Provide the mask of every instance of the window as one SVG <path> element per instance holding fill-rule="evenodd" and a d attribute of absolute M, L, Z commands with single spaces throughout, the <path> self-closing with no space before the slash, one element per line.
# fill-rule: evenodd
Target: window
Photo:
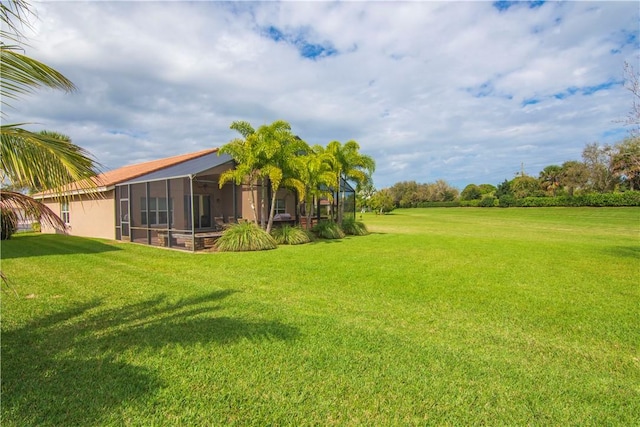
<path fill-rule="evenodd" d="M 147 212 L 147 199 L 144 197 L 141 198 L 141 225 L 167 225 L 168 223 L 169 215 L 173 208 L 171 199 L 167 205 L 167 198 L 161 197 L 153 197 L 149 198 L 149 203 L 148 207 L 149 209 Z"/>
<path fill-rule="evenodd" d="M 65 224 L 70 224 L 70 220 L 69 203 L 65 201 L 66 202 L 61 202 L 61 218 Z"/>
<path fill-rule="evenodd" d="M 286 206 L 285 199 L 276 199 L 274 214 L 282 214 L 286 212 Z"/>

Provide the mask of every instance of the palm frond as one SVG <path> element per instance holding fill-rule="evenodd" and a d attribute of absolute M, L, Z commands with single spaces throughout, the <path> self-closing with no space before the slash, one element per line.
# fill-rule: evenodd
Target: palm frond
<path fill-rule="evenodd" d="M 5 211 L 11 211 L 24 219 L 33 219 L 61 231 L 66 230 L 66 226 L 60 217 L 44 204 L 24 194 L 12 191 L 0 190 L 0 210 Z"/>
<path fill-rule="evenodd" d="M 3 40 L 10 40 L 18 43 L 23 37 L 23 28 L 32 29 L 29 17 L 35 17 L 35 13 L 30 9 L 28 1 L 24 0 L 11 0 L 0 2 L 0 20 L 4 25 L 0 35 Z M 8 31 L 4 30 L 5 27 Z"/>
<path fill-rule="evenodd" d="M 84 149 L 72 143 L 68 138 L 58 134 L 45 132 L 39 133 L 31 132 L 19 127 L 23 124 L 9 124 L 0 126 L 0 153 L 1 157 L 0 164 L 2 171 L 12 183 L 43 190 L 56 190 L 73 182 L 78 186 L 84 188 L 95 187 L 95 183 L 91 178 L 96 176 L 98 165 Z"/>
<path fill-rule="evenodd" d="M 63 90 L 68 92 L 76 90 L 75 85 L 63 75 L 54 69 L 34 59 L 15 51 L 20 47 L 14 46 L 0 45 L 0 60 L 2 64 L 2 72 L 0 75 L 0 94 L 3 98 L 2 105 L 10 105 L 5 99 L 17 99 L 22 95 L 30 93 L 39 88 L 46 87 Z"/>

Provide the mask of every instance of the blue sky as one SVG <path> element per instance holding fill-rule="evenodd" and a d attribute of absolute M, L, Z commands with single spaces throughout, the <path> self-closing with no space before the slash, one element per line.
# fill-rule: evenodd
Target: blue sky
<path fill-rule="evenodd" d="M 523 169 L 534 176 L 545 166 L 578 159 L 587 143 L 615 143 L 626 135 L 620 121 L 631 108 L 632 97 L 624 88 L 623 62 L 628 61 L 639 70 L 638 2 L 306 2 L 35 2 L 38 16 L 27 53 L 59 69 L 79 87 L 72 95 L 44 90 L 15 103 L 5 119 L 12 122 L 31 122 L 33 130 L 48 129 L 68 134 L 108 169 L 139 162 L 223 145 L 236 136 L 228 127 L 235 120 L 247 120 L 256 126 L 282 118 L 290 122 L 295 133 L 313 145 L 353 139 L 378 162 L 374 182 L 379 189 L 406 180 L 431 183 L 440 178 L 461 189 L 469 183 L 499 183 Z"/>

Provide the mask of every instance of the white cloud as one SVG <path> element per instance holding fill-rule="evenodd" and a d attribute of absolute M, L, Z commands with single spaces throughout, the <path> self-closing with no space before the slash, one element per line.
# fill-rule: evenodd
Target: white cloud
<path fill-rule="evenodd" d="M 548 2 L 534 9 L 521 4 L 500 12 L 488 2 L 260 2 L 256 3 L 180 2 L 49 2 L 36 4 L 40 20 L 28 53 L 59 69 L 76 83 L 80 91 L 69 95 L 44 90 L 18 103 L 8 117 L 13 121 L 38 122 L 38 126 L 66 133 L 110 167 L 221 145 L 236 136 L 227 128 L 233 120 L 243 119 L 258 125 L 282 118 L 290 122 L 295 132 L 312 144 L 355 139 L 378 162 L 375 183 L 380 188 L 401 180 L 434 181 L 441 178 L 461 187 L 470 182 L 495 184 L 513 176 L 523 162 L 528 172 L 535 174 L 545 166 L 579 158 L 584 145 L 593 141 L 612 142 L 622 134 L 613 120 L 624 117 L 632 102 L 621 86 L 623 60 L 637 62 L 639 8 L 632 2 Z M 322 52 L 318 58 L 305 58 L 300 53 Z"/>

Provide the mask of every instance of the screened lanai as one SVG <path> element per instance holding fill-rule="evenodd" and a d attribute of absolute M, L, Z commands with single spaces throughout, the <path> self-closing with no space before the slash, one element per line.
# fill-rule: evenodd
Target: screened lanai
<path fill-rule="evenodd" d="M 190 250 L 201 249 L 214 241 L 225 223 L 234 222 L 243 215 L 240 200 L 244 188 L 229 182 L 219 189 L 219 178 L 221 173 L 235 166 L 228 155 L 211 154 L 194 159 L 120 183 L 116 187 L 115 201 L 116 207 L 116 239 L 151 245 Z"/>
<path fill-rule="evenodd" d="M 235 166 L 231 157 L 214 152 L 119 183 L 115 187 L 115 239 L 150 245 L 193 251 L 211 247 L 220 236 L 225 225 L 234 223 L 242 219 L 253 220 L 254 214 L 251 204 L 250 189 L 248 185 L 236 185 L 232 181 L 219 188 L 220 175 Z M 282 188 L 276 195 L 274 211 L 277 223 L 297 223 L 304 217 L 305 205 L 299 205 L 296 193 Z M 330 199 L 316 201 L 312 209 L 314 220 L 335 217 L 337 201 L 341 193 L 335 192 Z M 355 214 L 355 190 L 346 182 L 342 180 L 341 185 L 345 195 L 345 218 Z M 258 221 L 261 215 L 267 216 L 272 196 L 269 188 L 265 189 L 265 210 L 259 210 L 262 187 L 255 185 L 253 198 L 257 208 Z"/>
<path fill-rule="evenodd" d="M 157 246 L 194 251 L 211 247 L 217 238 L 221 236 L 223 227 L 236 222 L 241 219 L 253 220 L 253 212 L 250 202 L 250 190 L 248 185 L 237 185 L 229 181 L 220 189 L 219 184 L 220 175 L 235 166 L 231 157 L 227 155 L 218 156 L 216 152 L 134 178 L 116 185 L 115 192 L 116 216 L 116 239 Z M 297 221 L 296 209 L 297 199 L 294 193 L 284 189 L 277 192 L 275 211 L 290 222 Z M 254 200 L 258 203 L 262 188 L 257 185 L 254 191 Z M 267 190 L 267 202 L 271 200 L 271 194 Z"/>

